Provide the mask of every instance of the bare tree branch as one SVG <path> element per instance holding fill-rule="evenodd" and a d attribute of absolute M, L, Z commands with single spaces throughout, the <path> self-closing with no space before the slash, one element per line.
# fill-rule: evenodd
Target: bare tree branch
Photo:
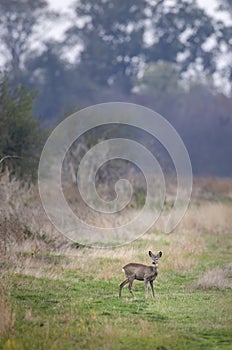
<path fill-rule="evenodd" d="M 22 158 L 22 157 L 14 155 L 8 155 L 4 156 L 4 157 L 0 159 L 0 165 L 5 159 L 12 158 Z"/>

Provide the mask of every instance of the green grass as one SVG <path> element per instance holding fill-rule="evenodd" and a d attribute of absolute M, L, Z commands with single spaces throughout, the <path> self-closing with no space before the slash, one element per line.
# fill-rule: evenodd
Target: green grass
<path fill-rule="evenodd" d="M 123 296 L 121 300 L 117 299 L 118 281 L 113 280 L 107 281 L 66 282 L 41 278 L 36 278 L 17 275 L 13 277 L 12 300 L 16 312 L 15 329 L 13 334 L 4 337 L 0 343 L 3 349 L 110 349 L 179 349 L 231 349 L 231 290 L 213 291 L 192 290 L 188 287 L 191 279 L 188 275 L 167 273 L 159 281 L 157 288 L 157 296 L 155 300 L 144 298 L 143 284 L 136 283 L 135 288 L 137 299 L 131 299 L 127 289 L 123 289 Z"/>
<path fill-rule="evenodd" d="M 156 299 L 145 299 L 144 284 L 138 281 L 133 284 L 136 299 L 131 298 L 128 288 L 124 288 L 122 292 L 122 298 L 118 300 L 118 287 L 124 276 L 121 272 L 115 270 L 115 265 L 120 270 L 122 256 L 115 255 L 111 258 L 104 256 L 94 256 L 94 250 L 86 250 L 78 259 L 84 259 L 93 266 L 86 268 L 78 269 L 68 265 L 69 258 L 61 256 L 41 257 L 41 263 L 46 272 L 50 267 L 56 275 L 55 279 L 42 277 L 38 278 L 21 274 L 9 273 L 8 282 L 10 289 L 10 300 L 13 308 L 15 320 L 13 328 L 3 335 L 0 339 L 0 349 L 46 350 L 51 349 L 64 350 L 68 349 L 105 350 L 131 349 L 135 350 L 148 349 L 196 350 L 201 349 L 228 350 L 232 348 L 231 326 L 232 322 L 232 293 L 230 288 L 216 289 L 197 289 L 194 284 L 202 274 L 209 269 L 219 266 L 226 266 L 230 263 L 231 239 L 229 235 L 221 236 L 219 245 L 217 236 L 204 234 L 204 246 L 201 252 L 195 255 L 196 263 L 190 268 L 188 264 L 186 269 L 162 268 L 166 263 L 165 249 L 169 249 L 173 244 L 172 236 L 156 235 L 156 244 L 164 247 L 164 256 L 160 262 L 160 273 L 155 284 Z M 136 255 L 141 257 L 144 250 L 145 240 L 133 242 Z M 112 270 L 109 278 L 105 278 L 105 272 Z M 188 254 L 183 253 L 183 259 L 188 259 Z"/>

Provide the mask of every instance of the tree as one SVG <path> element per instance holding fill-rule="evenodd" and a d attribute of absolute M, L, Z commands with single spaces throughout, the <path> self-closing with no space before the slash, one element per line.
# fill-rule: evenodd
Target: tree
<path fill-rule="evenodd" d="M 138 80 L 139 86 L 138 84 L 139 91 L 148 95 L 152 95 L 158 101 L 162 101 L 167 97 L 171 97 L 175 98 L 179 95 L 181 91 L 179 71 L 175 65 L 168 62 L 162 61 L 156 61 L 158 62 L 151 63 L 146 66 L 141 79 Z"/>
<path fill-rule="evenodd" d="M 71 110 L 75 106 L 78 93 L 77 83 L 76 88 L 72 85 L 77 82 L 76 73 L 72 66 L 68 62 L 61 58 L 60 48 L 57 42 L 48 42 L 43 52 L 39 55 L 31 56 L 25 63 L 25 72 L 24 76 L 25 82 L 32 89 L 39 89 L 39 95 L 35 105 L 35 113 L 41 117 L 46 116 L 50 121 L 61 114 Z"/>
<path fill-rule="evenodd" d="M 229 63 L 221 70 L 219 63 L 225 55 L 231 56 L 232 40 L 232 26 L 226 24 L 221 21 L 209 16 L 203 9 L 199 7 L 196 0 L 192 1 L 188 0 L 171 1 L 161 0 L 157 2 L 153 2 L 152 9 L 151 30 L 152 44 L 148 49 L 147 62 L 157 61 L 159 59 L 170 62 L 177 63 L 182 73 L 186 72 L 190 72 L 209 74 L 219 73 L 221 77 L 231 80 L 231 71 Z M 226 1 L 228 11 L 230 1 Z"/>
<path fill-rule="evenodd" d="M 76 24 L 67 31 L 65 41 L 72 45 L 81 45 L 80 62 L 80 68 L 82 75 L 91 79 L 93 83 L 102 86 L 118 86 L 126 92 L 131 90 L 133 78 L 137 73 L 139 69 L 139 57 L 143 54 L 144 21 L 146 17 L 146 0 L 79 0 L 76 4 Z"/>
<path fill-rule="evenodd" d="M 218 42 L 219 49 L 222 54 L 223 52 L 224 62 L 230 62 L 232 61 L 232 27 L 231 22 L 230 20 L 230 24 L 225 25 L 223 21 L 218 21 L 218 25 L 220 34 Z M 230 93 L 232 97 L 232 68 L 231 64 L 226 64 L 224 63 L 223 67 L 221 69 L 220 67 L 221 75 L 225 77 L 225 83 L 230 83 Z M 219 3 L 218 10 L 224 12 L 224 11 L 228 14 L 230 15 L 230 19 L 232 20 L 232 0 L 220 0 Z"/>
<path fill-rule="evenodd" d="M 204 46 L 209 38 L 215 33 L 214 21 L 206 13 L 203 9 L 199 8 L 195 0 L 194 1 L 182 0 L 169 2 L 162 0 L 155 3 L 152 7 L 151 34 L 153 42 L 148 51 L 148 61 L 153 61 L 162 60 L 174 63 L 178 63 L 182 71 L 186 71 L 191 66 L 202 64 L 203 70 L 215 71 L 214 52 L 209 50 Z"/>
<path fill-rule="evenodd" d="M 23 62 L 25 55 L 32 50 L 32 39 L 39 24 L 46 19 L 50 18 L 55 15 L 55 14 L 48 10 L 48 5 L 46 0 L 36 0 L 38 1 L 28 0 L 21 1 L 13 0 L 0 0 L 0 11 L 1 15 L 0 20 L 0 41 L 2 48 L 1 55 L 3 56 L 2 59 L 6 60 L 6 69 L 12 73 L 16 79 L 20 74 L 20 72 L 23 68 Z"/>
<path fill-rule="evenodd" d="M 0 146 L 0 159 L 6 158 L 5 164 L 10 168 L 11 172 L 17 176 L 28 178 L 35 178 L 41 149 L 45 140 L 46 133 L 40 126 L 38 120 L 35 119 L 33 113 L 33 105 L 35 100 L 36 94 L 21 86 L 14 89 L 11 88 L 8 80 L 3 78 L 0 84 L 0 127 L 1 131 Z"/>
<path fill-rule="evenodd" d="M 199 7 L 196 1 L 184 0 L 161 0 L 157 1 L 141 0 L 79 0 L 76 4 L 76 24 L 70 28 L 66 33 L 65 43 L 79 47 L 81 51 L 78 57 L 80 76 L 98 86 L 105 87 L 113 86 L 127 93 L 132 90 L 134 81 L 144 63 L 158 62 L 159 60 L 177 64 L 182 73 L 190 70 L 207 74 L 212 74 L 218 69 L 217 62 L 223 46 L 230 50 L 232 33 L 229 27 L 209 16 L 203 9 Z M 214 38 L 215 44 L 209 49 L 209 40 Z M 228 77 L 228 71 L 224 74 Z"/>
<path fill-rule="evenodd" d="M 232 17 L 232 0 L 221 0 L 220 1 L 219 0 L 220 4 L 218 9 L 224 11 L 228 11 Z"/>

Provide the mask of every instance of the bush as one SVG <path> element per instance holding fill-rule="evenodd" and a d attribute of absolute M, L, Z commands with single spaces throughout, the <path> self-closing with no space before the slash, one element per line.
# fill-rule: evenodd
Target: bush
<path fill-rule="evenodd" d="M 36 96 L 36 93 L 30 91 L 25 87 L 21 86 L 13 89 L 7 79 L 3 79 L 0 83 L 0 128 L 1 132 L 0 145 L 0 159 L 5 158 L 2 168 L 7 165 L 12 175 L 22 178 L 28 178 L 35 180 L 40 153 L 46 137 L 46 131 L 42 129 L 39 122 L 33 115 L 33 108 Z"/>

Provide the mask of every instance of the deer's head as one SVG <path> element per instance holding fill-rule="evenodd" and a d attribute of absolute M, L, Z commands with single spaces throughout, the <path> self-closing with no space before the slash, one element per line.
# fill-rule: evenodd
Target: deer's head
<path fill-rule="evenodd" d="M 162 255 L 162 254 L 161 250 L 157 255 L 155 255 L 150 251 L 149 250 L 149 255 L 152 259 L 152 262 L 155 266 L 157 264 L 159 259 Z"/>

